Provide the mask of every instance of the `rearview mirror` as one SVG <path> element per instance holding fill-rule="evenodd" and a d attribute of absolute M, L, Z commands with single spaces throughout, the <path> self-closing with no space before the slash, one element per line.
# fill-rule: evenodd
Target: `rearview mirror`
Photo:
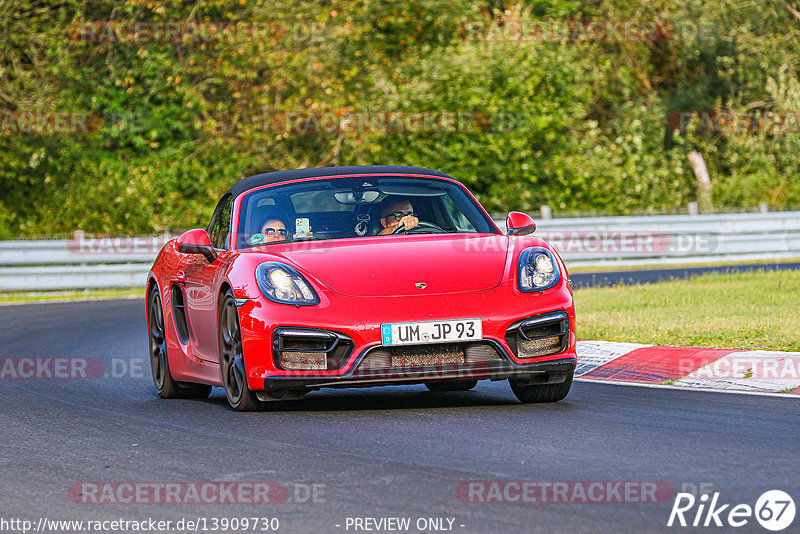
<path fill-rule="evenodd" d="M 536 224 L 530 216 L 521 212 L 510 212 L 507 217 L 506 221 L 507 231 L 507 235 L 528 235 L 534 233 L 536 229 Z"/>
<path fill-rule="evenodd" d="M 210 264 L 216 259 L 217 255 L 214 249 L 211 245 L 209 236 L 205 229 L 194 229 L 186 232 L 177 238 L 177 248 L 179 252 L 189 254 L 202 254 Z"/>
<path fill-rule="evenodd" d="M 334 197 L 340 204 L 349 205 L 353 205 L 370 204 L 375 202 L 381 193 L 375 190 L 353 190 L 351 191 L 338 191 L 334 193 Z"/>

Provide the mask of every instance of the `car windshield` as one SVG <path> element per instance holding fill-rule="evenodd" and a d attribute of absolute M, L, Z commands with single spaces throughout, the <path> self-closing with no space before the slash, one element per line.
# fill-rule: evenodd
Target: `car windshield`
<path fill-rule="evenodd" d="M 323 240 L 373 236 L 386 231 L 386 225 L 397 225 L 402 217 L 412 214 L 418 223 L 407 233 L 474 233 L 497 234 L 498 230 L 475 201 L 457 184 L 444 180 L 403 177 L 351 178 L 322 179 L 257 189 L 246 193 L 242 201 L 238 223 L 237 249 L 295 240 Z"/>

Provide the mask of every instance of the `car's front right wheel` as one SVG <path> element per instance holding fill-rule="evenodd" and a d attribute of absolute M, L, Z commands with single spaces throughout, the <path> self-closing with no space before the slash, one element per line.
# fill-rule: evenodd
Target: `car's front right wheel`
<path fill-rule="evenodd" d="M 232 290 L 228 289 L 220 301 L 219 316 L 219 341 L 221 378 L 228 402 L 235 409 L 241 411 L 253 411 L 263 409 L 264 403 L 259 400 L 254 392 L 248 388 L 246 370 L 243 352 L 241 331 L 237 307 Z"/>
<path fill-rule="evenodd" d="M 566 375 L 564 382 L 549 384 L 529 384 L 510 378 L 509 381 L 512 391 L 519 400 L 524 403 L 542 403 L 559 401 L 565 398 L 570 390 L 574 373 L 571 372 Z"/>

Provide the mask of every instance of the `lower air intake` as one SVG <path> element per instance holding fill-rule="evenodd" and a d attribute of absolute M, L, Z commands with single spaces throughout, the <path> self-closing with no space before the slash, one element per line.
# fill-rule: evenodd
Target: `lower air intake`
<path fill-rule="evenodd" d="M 316 329 L 282 327 L 275 329 L 273 336 L 273 355 L 277 367 L 286 370 L 305 370 L 314 371 L 339 369 L 344 365 L 352 350 L 353 346 L 352 340 L 339 332 Z"/>
<path fill-rule="evenodd" d="M 534 358 L 556 354 L 566 350 L 569 340 L 569 320 L 566 312 L 556 312 L 529 318 L 512 324 L 506 333 L 506 340 L 512 350 L 518 358 Z"/>

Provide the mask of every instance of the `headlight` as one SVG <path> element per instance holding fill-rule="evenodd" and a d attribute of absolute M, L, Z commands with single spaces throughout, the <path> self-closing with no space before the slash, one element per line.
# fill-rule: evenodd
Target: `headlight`
<path fill-rule="evenodd" d="M 294 268 L 288 265 L 276 262 L 266 262 L 259 265 L 256 270 L 256 280 L 263 295 L 270 300 L 275 302 L 296 305 L 313 305 L 319 303 L 319 298 L 310 285 Z"/>
<path fill-rule="evenodd" d="M 560 279 L 560 275 L 557 264 L 551 252 L 543 247 L 531 247 L 523 250 L 519 257 L 518 270 L 518 286 L 520 291 L 527 292 L 542 291 L 556 285 Z"/>

